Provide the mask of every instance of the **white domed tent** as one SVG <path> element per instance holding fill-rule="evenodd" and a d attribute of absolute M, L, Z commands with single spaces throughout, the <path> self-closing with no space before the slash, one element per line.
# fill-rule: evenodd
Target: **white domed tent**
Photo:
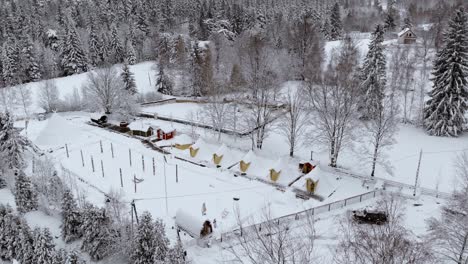
<path fill-rule="evenodd" d="M 85 136 L 76 127 L 69 123 L 66 119 L 55 113 L 46 121 L 47 123 L 42 130 L 38 135 L 35 140 L 33 140 L 36 145 L 41 146 L 53 147 L 56 146 L 63 146 L 67 143 L 70 143 L 78 141 Z"/>
<path fill-rule="evenodd" d="M 338 187 L 338 183 L 336 179 L 336 176 L 329 172 L 324 171 L 317 165 L 311 172 L 307 174 L 294 184 L 294 185 L 300 189 L 305 190 L 316 195 L 326 198 L 332 195 L 336 191 Z"/>

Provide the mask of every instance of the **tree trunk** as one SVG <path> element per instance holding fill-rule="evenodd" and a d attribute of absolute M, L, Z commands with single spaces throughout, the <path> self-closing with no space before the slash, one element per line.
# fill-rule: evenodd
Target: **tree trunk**
<path fill-rule="evenodd" d="M 374 152 L 372 164 L 372 168 L 371 177 L 374 177 L 375 175 L 375 171 L 377 160 L 379 144 L 376 144 L 374 150 Z"/>

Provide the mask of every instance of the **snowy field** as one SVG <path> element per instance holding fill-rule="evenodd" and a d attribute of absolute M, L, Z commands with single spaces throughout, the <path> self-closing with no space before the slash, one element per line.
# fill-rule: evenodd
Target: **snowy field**
<path fill-rule="evenodd" d="M 208 217 L 217 219 L 219 231 L 230 231 L 237 225 L 233 210 L 234 204 L 240 208 L 241 219 L 258 218 L 254 215 L 268 207 L 277 216 L 294 213 L 325 203 L 360 194 L 369 191 L 361 186 L 361 182 L 350 178 L 341 179 L 342 190 L 322 202 L 312 200 L 304 201 L 295 197 L 294 193 L 290 190 L 283 192 L 270 185 L 240 177 L 234 177 L 234 172 L 223 168 L 216 168 L 213 163 L 205 168 L 175 159 L 171 154 L 165 156 L 144 146 L 139 140 L 91 126 L 85 123 L 88 119 L 87 114 L 72 113 L 62 116 L 56 115 L 45 121 L 31 123 L 27 135 L 43 150 L 54 150 L 49 155 L 61 166 L 72 172 L 71 176 L 64 172 L 64 176 L 79 177 L 106 193 L 112 190 L 123 191 L 126 203 L 135 200 L 139 212 L 148 211 L 157 217 L 168 219 L 174 217 L 177 210 L 181 208 L 195 215 L 200 215 L 203 203 L 206 204 Z M 104 197 L 91 188 L 85 187 L 93 203 L 102 204 Z M 135 188 L 133 177 L 143 180 Z M 271 160 L 271 167 L 277 166 L 277 161 Z M 268 168 L 266 164 L 263 176 L 267 176 Z M 120 170 L 122 170 L 122 188 L 120 178 Z M 155 170 L 153 171 L 153 157 L 155 162 Z M 233 198 L 239 198 L 239 202 L 234 202 Z M 66 152 L 65 143 L 68 149 L 69 157 Z M 226 146 L 224 151 L 231 151 Z M 167 208 L 166 205 L 166 189 L 167 191 Z M 103 147 L 101 152 L 101 142 Z"/>

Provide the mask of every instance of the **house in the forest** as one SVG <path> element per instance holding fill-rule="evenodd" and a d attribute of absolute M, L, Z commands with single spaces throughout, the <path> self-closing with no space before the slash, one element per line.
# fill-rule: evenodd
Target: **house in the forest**
<path fill-rule="evenodd" d="M 156 129 L 156 136 L 157 140 L 169 140 L 174 138 L 176 134 L 176 130 L 172 128 L 158 127 Z"/>
<path fill-rule="evenodd" d="M 399 32 L 398 35 L 398 43 L 401 44 L 412 44 L 416 43 L 417 37 L 415 33 L 413 32 L 411 28 L 406 28 Z"/>

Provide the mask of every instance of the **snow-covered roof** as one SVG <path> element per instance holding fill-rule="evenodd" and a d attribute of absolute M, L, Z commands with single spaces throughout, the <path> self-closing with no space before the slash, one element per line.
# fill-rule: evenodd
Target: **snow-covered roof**
<path fill-rule="evenodd" d="M 178 209 L 176 213 L 175 222 L 178 227 L 182 229 L 186 232 L 191 236 L 195 238 L 200 238 L 200 231 L 201 231 L 203 227 L 203 223 L 207 220 L 209 220 L 209 218 L 205 216 L 198 216 L 185 210 L 179 209 Z"/>
<path fill-rule="evenodd" d="M 315 182 L 318 182 L 314 193 L 325 198 L 329 197 L 332 193 L 336 191 L 338 184 L 336 181 L 336 176 L 331 173 L 323 170 L 317 165 L 311 172 L 304 176 L 298 181 L 294 185 L 302 189 L 306 189 L 306 185 L 307 179 L 311 179 Z"/>
<path fill-rule="evenodd" d="M 143 121 L 138 121 L 130 123 L 128 127 L 132 130 L 134 130 L 147 131 L 151 126 L 154 130 L 154 126 L 150 124 L 142 122 Z"/>
<path fill-rule="evenodd" d="M 175 129 L 170 125 L 163 125 L 161 124 L 159 125 L 155 127 L 153 127 L 157 130 L 159 129 L 165 133 L 169 133 L 174 131 Z"/>
<path fill-rule="evenodd" d="M 414 36 L 414 33 L 413 32 L 410 28 L 406 28 L 404 29 L 400 32 L 398 33 L 398 37 L 400 37 L 407 33 L 408 32 L 412 32 Z"/>

